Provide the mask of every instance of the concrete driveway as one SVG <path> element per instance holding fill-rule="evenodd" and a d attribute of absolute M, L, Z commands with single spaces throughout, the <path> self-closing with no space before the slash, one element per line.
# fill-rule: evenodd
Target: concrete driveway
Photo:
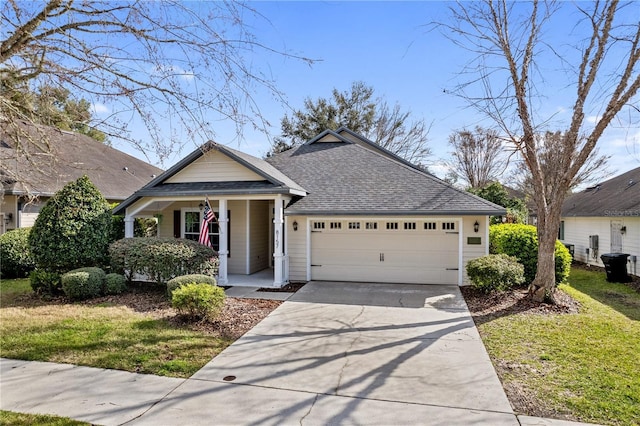
<path fill-rule="evenodd" d="M 457 287 L 451 286 L 311 282 L 240 339 L 131 424 L 302 424 L 464 424 L 519 425 Z"/>

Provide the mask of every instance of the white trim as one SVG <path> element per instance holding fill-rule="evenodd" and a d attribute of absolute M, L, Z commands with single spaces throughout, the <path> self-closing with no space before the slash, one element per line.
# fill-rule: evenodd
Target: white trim
<path fill-rule="evenodd" d="M 458 231 L 459 239 L 458 256 L 459 254 L 458 271 L 458 286 L 462 286 L 463 282 L 463 278 L 464 258 L 463 254 L 464 242 L 464 227 L 463 218 L 457 219 L 459 229 Z"/>
<path fill-rule="evenodd" d="M 309 217 L 307 217 L 307 222 L 306 229 L 307 233 L 306 238 L 306 261 L 307 281 L 311 281 L 311 225 L 312 219 Z"/>
<path fill-rule="evenodd" d="M 489 253 L 489 237 L 490 221 L 490 217 L 488 216 L 486 216 L 485 231 L 485 255 L 488 255 Z"/>
<path fill-rule="evenodd" d="M 250 273 L 250 262 L 251 258 L 250 254 L 251 250 L 251 242 L 250 244 L 251 236 L 251 221 L 250 217 L 251 213 L 250 204 L 250 200 L 245 200 L 246 209 L 246 263 L 245 272 L 248 276 Z"/>
<path fill-rule="evenodd" d="M 228 223 L 227 210 L 228 208 L 226 199 L 222 198 L 218 200 L 218 221 L 219 243 L 218 257 L 219 259 L 218 282 L 221 285 L 226 285 L 228 282 L 228 245 L 227 241 Z"/>

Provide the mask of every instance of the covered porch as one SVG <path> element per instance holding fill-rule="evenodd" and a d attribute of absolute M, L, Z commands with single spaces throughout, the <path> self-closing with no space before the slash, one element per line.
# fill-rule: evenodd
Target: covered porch
<path fill-rule="evenodd" d="M 134 220 L 139 217 L 156 218 L 158 222 L 158 237 L 171 237 L 198 240 L 202 223 L 205 199 L 207 198 L 216 218 L 209 226 L 208 232 L 212 247 L 219 253 L 219 269 L 217 278 L 219 285 L 262 287 L 281 287 L 288 282 L 288 259 L 284 234 L 286 230 L 284 208 L 291 197 L 280 194 L 251 194 L 223 196 L 211 193 L 199 195 L 150 196 L 141 198 L 125 208 L 125 238 L 134 237 Z"/>

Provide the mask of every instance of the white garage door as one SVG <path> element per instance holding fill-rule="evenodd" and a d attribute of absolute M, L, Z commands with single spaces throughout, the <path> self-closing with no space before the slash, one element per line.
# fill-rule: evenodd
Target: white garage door
<path fill-rule="evenodd" d="M 459 245 L 458 222 L 446 221 L 345 221 L 320 220 L 311 222 L 311 276 L 312 280 L 428 284 L 458 284 L 458 249 Z"/>

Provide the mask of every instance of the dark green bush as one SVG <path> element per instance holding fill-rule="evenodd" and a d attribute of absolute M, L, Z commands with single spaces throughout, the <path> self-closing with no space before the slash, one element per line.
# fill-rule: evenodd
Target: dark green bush
<path fill-rule="evenodd" d="M 518 224 L 502 224 L 490 226 L 490 253 L 495 254 L 503 253 L 517 258 L 524 267 L 525 284 L 530 284 L 535 277 L 537 267 L 538 247 L 537 231 L 535 226 Z M 555 269 L 556 285 L 563 282 L 569 277 L 571 258 L 567 248 L 560 242 L 556 240 L 555 251 Z"/>
<path fill-rule="evenodd" d="M 106 275 L 104 271 L 97 267 L 86 267 L 76 269 L 65 273 L 61 278 L 62 288 L 66 296 L 73 300 L 80 300 L 87 299 L 99 296 L 102 292 Z"/>
<path fill-rule="evenodd" d="M 195 241 L 185 239 L 165 238 L 125 238 L 111 244 L 109 250 L 112 268 L 116 272 L 125 274 L 128 281 L 132 280 L 135 274 L 140 274 L 161 285 L 165 285 L 168 280 L 177 276 L 188 274 L 202 274 L 212 276 L 217 274 L 218 263 L 217 254 L 214 250 Z"/>
<path fill-rule="evenodd" d="M 35 266 L 28 243 L 28 238 L 31 228 L 18 228 L 0 235 L 0 275 L 4 278 L 21 278 L 27 276 L 30 271 L 34 270 Z"/>
<path fill-rule="evenodd" d="M 41 270 L 35 270 L 30 273 L 30 284 L 33 291 L 38 294 L 45 294 L 53 296 L 64 294 L 63 293 L 60 274 Z"/>
<path fill-rule="evenodd" d="M 467 264 L 466 268 L 468 277 L 472 283 L 472 287 L 476 288 L 487 293 L 494 291 L 504 291 L 516 286 L 521 285 L 524 281 L 524 266 L 514 257 L 503 254 L 491 254 L 486 256 L 470 260 Z"/>
<path fill-rule="evenodd" d="M 205 283 L 216 287 L 217 283 L 215 277 L 201 274 L 190 274 L 173 278 L 167 282 L 167 293 L 170 298 L 174 290 L 180 287 L 181 285 L 194 282 L 199 283 Z"/>
<path fill-rule="evenodd" d="M 107 202 L 86 175 L 76 181 L 68 184 L 51 198 L 41 210 L 29 236 L 29 242 L 36 265 L 41 269 L 58 272 L 65 272 L 79 267 L 103 265 L 108 261 L 108 247 L 111 230 L 111 212 Z"/>
<path fill-rule="evenodd" d="M 220 311 L 224 305 L 225 295 L 224 291 L 221 287 L 213 286 L 207 283 L 192 283 L 183 284 L 172 292 L 172 305 L 180 314 L 193 318 L 214 318 Z"/>
<path fill-rule="evenodd" d="M 126 280 L 124 276 L 120 274 L 110 273 L 105 276 L 104 285 L 104 289 L 103 293 L 106 295 L 113 295 L 120 294 L 127 290 Z"/>

